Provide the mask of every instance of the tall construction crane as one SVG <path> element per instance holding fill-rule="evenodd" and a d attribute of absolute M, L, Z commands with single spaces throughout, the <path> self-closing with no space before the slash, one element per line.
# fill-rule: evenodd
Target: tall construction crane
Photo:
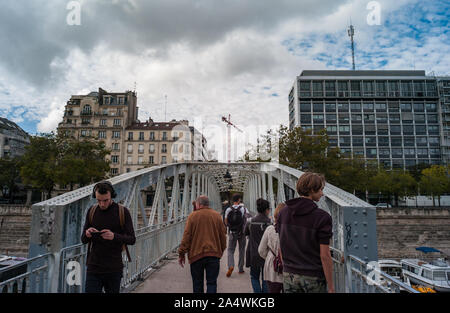
<path fill-rule="evenodd" d="M 227 138 L 228 144 L 227 149 L 228 153 L 228 163 L 232 162 L 231 161 L 231 126 L 232 126 L 240 132 L 244 132 L 241 130 L 235 125 L 231 122 L 231 116 L 229 113 L 228 120 L 226 117 L 222 116 L 222 121 L 226 123 L 227 125 Z"/>

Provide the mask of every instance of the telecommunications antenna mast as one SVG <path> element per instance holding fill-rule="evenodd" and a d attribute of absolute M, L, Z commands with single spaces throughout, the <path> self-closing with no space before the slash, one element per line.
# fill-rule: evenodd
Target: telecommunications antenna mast
<path fill-rule="evenodd" d="M 348 31 L 348 35 L 351 39 L 352 58 L 352 67 L 354 71 L 355 69 L 355 65 L 354 48 L 354 28 L 351 22 Z"/>

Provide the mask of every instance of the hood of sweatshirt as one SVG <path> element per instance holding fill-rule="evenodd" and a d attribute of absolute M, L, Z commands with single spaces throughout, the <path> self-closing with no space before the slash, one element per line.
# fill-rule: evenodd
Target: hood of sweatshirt
<path fill-rule="evenodd" d="M 292 214 L 296 216 L 301 216 L 310 214 L 313 211 L 318 208 L 317 204 L 313 201 L 309 199 L 301 197 L 289 200 L 285 202 L 287 206 L 291 209 L 292 209 Z"/>

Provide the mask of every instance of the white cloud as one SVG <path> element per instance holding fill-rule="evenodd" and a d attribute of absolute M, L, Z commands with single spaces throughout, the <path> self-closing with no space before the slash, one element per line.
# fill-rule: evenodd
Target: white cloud
<path fill-rule="evenodd" d="M 171 11 L 173 4 L 152 2 L 116 0 L 111 7 L 100 1 L 83 3 L 82 27 L 56 31 L 58 16 L 49 15 L 48 32 L 42 40 L 34 39 L 39 47 L 45 47 L 45 41 L 51 41 L 54 51 L 48 64 L 50 75 L 41 87 L 29 81 L 21 71 L 12 74 L 9 66 L 0 66 L 0 89 L 8 90 L 10 95 L 0 94 L 0 110 L 9 114 L 20 104 L 28 109 L 22 116 L 39 120 L 38 131 L 54 131 L 62 118 L 65 102 L 74 94 L 86 94 L 101 87 L 109 91 L 120 92 L 133 89 L 136 81 L 141 120 L 147 119 L 149 115 L 155 120 L 163 120 L 165 116 L 165 95 L 167 95 L 167 119 L 187 119 L 192 123 L 197 116 L 203 118 L 203 123 L 224 127 L 220 116 L 231 114 L 233 122 L 242 127 L 249 125 L 275 125 L 288 123 L 288 108 L 287 95 L 296 77 L 303 69 L 340 69 L 350 65 L 351 59 L 347 29 L 351 17 L 356 29 L 357 68 L 372 68 L 387 59 L 384 69 L 412 69 L 414 57 L 416 69 L 444 71 L 448 68 L 448 35 L 439 35 L 439 29 L 433 29 L 433 35 L 418 43 L 402 36 L 415 21 L 408 21 L 408 12 L 404 12 L 404 6 L 418 1 L 381 1 L 382 26 L 367 26 L 367 1 L 358 0 L 343 2 L 330 1 L 306 2 L 285 1 L 275 5 L 269 1 L 255 1 L 252 5 L 233 1 L 220 6 L 215 2 L 203 2 L 179 1 L 178 5 L 191 13 L 191 16 L 178 11 Z M 386 23 L 386 19 L 395 11 L 398 16 Z M 299 48 L 298 43 L 308 43 L 311 47 Z M 433 20 L 433 13 L 423 13 L 428 19 Z M 372 52 L 370 60 L 365 56 Z"/>

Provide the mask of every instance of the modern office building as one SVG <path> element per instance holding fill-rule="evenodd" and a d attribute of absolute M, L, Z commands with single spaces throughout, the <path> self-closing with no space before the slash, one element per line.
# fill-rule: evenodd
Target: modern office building
<path fill-rule="evenodd" d="M 192 128 L 187 121 L 154 122 L 151 118 L 142 124 L 138 119 L 137 97 L 135 92 L 129 91 L 122 93 L 110 93 L 100 88 L 98 92 L 92 92 L 87 95 L 73 95 L 66 105 L 63 120 L 58 127 L 58 133 L 64 133 L 79 139 L 91 137 L 103 140 L 112 153 L 108 158 L 111 162 L 111 176 L 117 175 L 155 165 L 170 163 L 186 160 L 207 161 L 206 140 L 201 134 L 199 142 L 199 133 Z M 173 148 L 179 148 L 180 153 L 172 153 Z M 186 155 L 186 151 L 190 153 L 190 158 Z M 190 142 L 183 142 L 188 138 Z M 187 133 L 184 137 L 182 133 Z"/>
<path fill-rule="evenodd" d="M 289 94 L 289 128 L 300 126 L 304 129 L 312 129 L 313 133 L 326 128 L 331 146 L 338 146 L 342 152 L 361 156 L 367 159 L 375 159 L 389 168 L 404 168 L 421 163 L 430 164 L 441 164 L 443 158 L 441 147 L 443 143 L 442 114 L 436 77 L 426 76 L 424 71 L 349 71 L 305 70 L 297 78 Z M 448 81 L 442 80 L 442 90 L 448 92 Z"/>
<path fill-rule="evenodd" d="M 440 107 L 441 129 L 441 148 L 442 160 L 443 164 L 450 165 L 450 77 L 437 77 L 439 96 Z"/>
<path fill-rule="evenodd" d="M 30 144 L 29 135 L 21 128 L 15 123 L 5 118 L 0 118 L 0 158 L 7 157 L 13 158 L 24 154 L 26 145 Z"/>

